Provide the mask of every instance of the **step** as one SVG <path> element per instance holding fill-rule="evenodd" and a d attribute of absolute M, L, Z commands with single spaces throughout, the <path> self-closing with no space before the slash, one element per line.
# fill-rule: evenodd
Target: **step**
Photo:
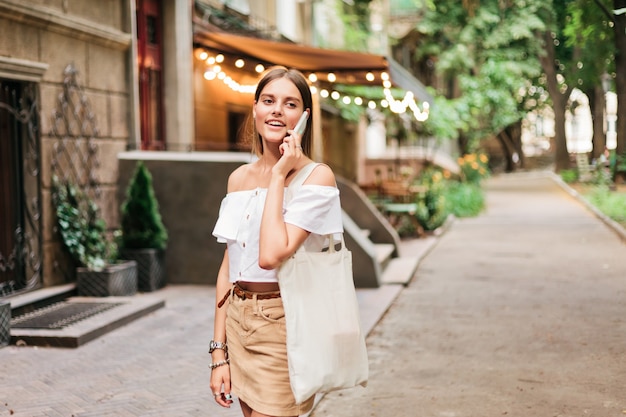
<path fill-rule="evenodd" d="M 398 284 L 407 285 L 416 273 L 420 258 L 407 256 L 408 257 L 399 257 L 391 259 L 382 273 L 381 284 Z"/>
<path fill-rule="evenodd" d="M 92 316 L 75 322 L 59 329 L 41 328 L 23 328 L 11 327 L 11 344 L 19 345 L 76 348 L 103 335 L 130 323 L 152 312 L 165 306 L 164 300 L 153 293 L 148 294 L 140 294 L 128 297 L 70 297 L 61 303 L 73 303 L 92 304 L 112 303 L 111 307 Z M 35 314 L 47 311 L 45 307 L 28 314 Z"/>
<path fill-rule="evenodd" d="M 10 303 L 12 312 L 12 316 L 20 315 L 65 299 L 74 295 L 76 295 L 76 286 L 73 282 L 69 284 L 64 284 L 26 292 L 22 294 L 17 295 L 4 299 Z"/>
<path fill-rule="evenodd" d="M 391 244 L 381 244 L 379 243 L 374 245 L 376 253 L 376 259 L 382 267 L 380 268 L 385 268 L 385 266 L 389 261 L 392 255 L 395 250 L 395 245 Z"/>

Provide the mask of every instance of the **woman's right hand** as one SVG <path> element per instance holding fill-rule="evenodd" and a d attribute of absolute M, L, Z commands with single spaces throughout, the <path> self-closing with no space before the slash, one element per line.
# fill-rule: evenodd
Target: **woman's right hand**
<path fill-rule="evenodd" d="M 230 370 L 229 363 L 212 369 L 211 374 L 210 385 L 212 394 L 216 402 L 223 407 L 229 408 L 233 401 L 231 393 Z"/>

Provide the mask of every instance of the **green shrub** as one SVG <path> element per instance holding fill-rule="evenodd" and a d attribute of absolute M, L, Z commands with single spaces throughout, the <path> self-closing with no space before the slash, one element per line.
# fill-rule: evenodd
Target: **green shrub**
<path fill-rule="evenodd" d="M 484 194 L 480 186 L 476 184 L 451 181 L 447 183 L 445 191 L 445 198 L 448 212 L 459 218 L 468 217 L 475 217 L 482 211 L 485 205 L 485 201 Z"/>
<path fill-rule="evenodd" d="M 445 180 L 443 179 L 443 175 L 440 171 L 433 169 L 425 170 L 420 179 L 419 184 L 426 186 L 426 191 L 418 195 L 416 199 L 417 210 L 415 214 L 417 220 L 424 230 L 431 231 L 436 229 L 444 224 L 448 216 L 447 206 L 444 191 Z"/>
<path fill-rule="evenodd" d="M 121 226 L 120 247 L 126 249 L 165 249 L 168 237 L 167 231 L 162 221 L 157 200 L 154 193 L 151 174 L 143 162 L 139 161 L 136 166 L 135 170 L 126 191 L 126 199 L 121 207 Z"/>
<path fill-rule="evenodd" d="M 610 191 L 608 187 L 604 186 L 596 186 L 590 192 L 585 194 L 585 196 L 589 201 L 593 205 L 600 211 L 613 220 L 623 225 L 626 225 L 626 194 Z"/>
<path fill-rule="evenodd" d="M 578 179 L 578 174 L 577 170 L 571 169 L 564 169 L 566 170 L 561 170 L 559 173 L 561 177 L 562 180 L 566 183 L 570 184 L 576 182 Z"/>
<path fill-rule="evenodd" d="M 65 246 L 76 263 L 95 271 L 99 271 L 107 265 L 115 260 L 117 256 L 117 248 L 114 242 L 109 242 L 106 238 L 106 224 L 100 217 L 97 205 L 85 193 L 69 182 L 61 183 L 57 177 L 53 177 L 52 197 L 55 208 L 58 227 Z"/>

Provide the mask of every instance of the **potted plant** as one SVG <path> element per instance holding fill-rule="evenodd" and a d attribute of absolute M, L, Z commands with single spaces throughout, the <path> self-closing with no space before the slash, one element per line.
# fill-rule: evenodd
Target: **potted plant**
<path fill-rule="evenodd" d="M 106 224 L 99 214 L 98 208 L 94 201 L 82 191 L 69 182 L 62 183 L 54 176 L 52 197 L 55 205 L 58 227 L 64 244 L 76 265 L 77 291 L 80 296 L 126 296 L 135 294 L 137 290 L 137 271 L 136 262 L 131 260 L 122 261 L 117 259 L 117 246 L 114 241 L 106 240 Z"/>
<path fill-rule="evenodd" d="M 159 209 L 159 205 L 154 192 L 151 174 L 143 162 L 139 161 L 136 166 L 126 191 L 126 198 L 121 207 L 121 233 L 119 241 L 120 254 L 126 259 L 131 259 L 136 261 L 138 265 L 138 282 L 139 290 L 149 292 L 163 287 L 166 283 L 165 266 L 165 252 L 168 236 L 167 231 L 162 221 Z"/>

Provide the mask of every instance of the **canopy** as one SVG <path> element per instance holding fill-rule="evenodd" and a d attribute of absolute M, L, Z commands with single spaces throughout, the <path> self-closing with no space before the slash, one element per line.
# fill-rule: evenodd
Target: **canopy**
<path fill-rule="evenodd" d="M 194 40 L 197 44 L 226 53 L 237 54 L 254 58 L 262 62 L 294 68 L 304 72 L 328 72 L 359 73 L 383 71 L 388 73 L 392 84 L 407 91 L 411 91 L 417 100 L 432 104 L 433 98 L 426 91 L 423 85 L 396 61 L 388 57 L 372 54 L 319 48 L 284 42 L 279 42 L 244 36 L 201 30 L 197 30 L 194 36 Z M 353 84 L 370 85 L 363 77 L 352 76 L 338 82 Z"/>

